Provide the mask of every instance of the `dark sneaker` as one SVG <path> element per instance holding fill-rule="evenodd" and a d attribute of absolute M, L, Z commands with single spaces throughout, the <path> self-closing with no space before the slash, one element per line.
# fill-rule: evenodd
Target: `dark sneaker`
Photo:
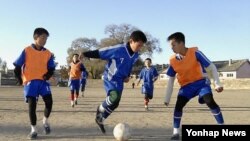
<path fill-rule="evenodd" d="M 106 132 L 104 126 L 102 122 L 98 121 L 97 117 L 95 120 L 96 122 L 99 127 L 99 128 L 104 135 Z"/>
<path fill-rule="evenodd" d="M 75 106 L 76 105 L 78 104 L 76 99 L 74 102 Z"/>
<path fill-rule="evenodd" d="M 45 124 L 44 127 L 44 132 L 47 136 L 48 133 L 49 135 L 51 131 L 50 126 Z"/>
<path fill-rule="evenodd" d="M 37 133 L 35 132 L 30 132 L 32 133 L 28 134 L 27 139 L 28 139 L 32 140 L 37 139 Z"/>
<path fill-rule="evenodd" d="M 106 131 L 105 130 L 102 119 L 102 114 L 99 110 L 99 105 L 97 108 L 95 122 L 96 120 L 96 122 L 103 134 L 105 134 Z"/>
<path fill-rule="evenodd" d="M 180 135 L 178 134 L 174 134 L 171 138 L 171 140 L 179 140 L 180 139 Z"/>

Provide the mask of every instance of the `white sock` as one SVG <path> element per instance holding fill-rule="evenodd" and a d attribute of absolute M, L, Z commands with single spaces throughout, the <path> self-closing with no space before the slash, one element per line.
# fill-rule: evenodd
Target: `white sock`
<path fill-rule="evenodd" d="M 102 107 L 102 103 L 99 107 L 99 111 L 103 113 L 105 110 L 103 106 Z"/>
<path fill-rule="evenodd" d="M 179 128 L 174 128 L 173 130 L 173 134 L 179 134 L 180 130 L 179 132 Z"/>
<path fill-rule="evenodd" d="M 43 119 L 43 123 L 44 125 L 48 125 L 48 118 L 44 117 Z"/>
<path fill-rule="evenodd" d="M 33 132 L 37 132 L 36 127 L 35 125 L 31 125 L 31 130 L 32 134 Z"/>
<path fill-rule="evenodd" d="M 102 118 L 102 122 L 104 125 L 104 122 L 105 118 L 103 116 Z"/>

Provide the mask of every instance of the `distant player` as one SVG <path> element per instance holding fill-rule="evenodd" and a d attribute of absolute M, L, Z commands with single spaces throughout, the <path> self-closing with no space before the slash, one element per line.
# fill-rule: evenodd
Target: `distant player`
<path fill-rule="evenodd" d="M 152 60 L 150 58 L 146 58 L 144 63 L 145 65 L 145 66 L 141 71 L 139 75 L 139 77 L 137 85 L 138 86 L 141 80 L 143 80 L 142 89 L 141 88 L 141 93 L 144 94 L 144 106 L 146 111 L 148 110 L 148 106 L 149 100 L 153 98 L 154 84 L 154 83 L 157 79 L 159 74 L 158 73 L 155 67 L 151 66 L 152 62 Z"/>
<path fill-rule="evenodd" d="M 54 57 L 52 53 L 47 49 L 44 46 L 46 43 L 48 36 L 49 38 L 49 33 L 46 29 L 42 28 L 35 28 L 33 36 L 34 40 L 34 44 L 32 44 L 25 48 L 15 62 L 13 63 L 15 67 L 14 71 L 15 75 L 18 79 L 19 83 L 24 85 L 24 94 L 25 100 L 28 104 L 28 108 L 31 127 L 31 131 L 29 135 L 28 134 L 28 139 L 37 139 L 37 130 L 36 125 L 37 119 L 36 112 L 36 108 L 39 95 L 42 96 L 45 105 L 43 121 L 43 125 L 45 134 L 49 134 L 51 131 L 48 121 L 52 108 L 53 101 L 50 88 L 50 84 L 47 82 L 53 74 L 56 66 L 55 67 Z"/>
<path fill-rule="evenodd" d="M 81 89 L 82 97 L 84 97 L 85 86 L 86 86 L 88 76 L 88 72 L 86 71 L 82 71 L 81 76 Z"/>
<path fill-rule="evenodd" d="M 223 124 L 224 122 L 222 114 L 220 108 L 214 100 L 212 92 L 210 85 L 210 81 L 207 76 L 208 76 L 205 70 L 205 68 L 212 71 L 215 87 L 216 92 L 222 92 L 223 88 L 220 82 L 218 75 L 217 70 L 215 66 L 197 47 L 187 48 L 185 45 L 185 38 L 184 34 L 180 32 L 176 32 L 168 37 L 168 40 L 172 49 L 175 54 L 170 58 L 170 66 L 168 69 L 167 74 L 169 77 L 165 101 L 165 105 L 168 105 L 170 101 L 170 98 L 172 94 L 175 77 L 177 77 L 179 83 L 181 87 L 178 94 L 177 100 L 175 106 L 173 118 L 174 121 L 173 126 L 174 126 L 173 133 L 171 140 L 179 140 L 180 136 L 180 132 L 179 130 L 184 107 L 188 102 L 190 100 L 196 96 L 199 96 L 199 103 L 202 104 L 206 103 L 206 104 L 210 109 L 216 120 L 218 124 Z"/>
<path fill-rule="evenodd" d="M 104 85 L 107 95 L 106 99 L 103 101 L 101 105 L 97 107 L 96 118 L 96 122 L 103 133 L 105 133 L 105 129 L 103 123 L 105 119 L 107 119 L 110 114 L 118 107 L 121 97 L 124 85 L 123 83 L 129 81 L 129 79 L 133 64 L 136 62 L 139 56 L 138 52 L 143 46 L 147 41 L 147 39 L 144 33 L 143 32 L 138 30 L 139 31 L 134 31 L 130 36 L 129 42 L 126 44 L 119 44 L 115 46 L 113 46 L 102 48 L 98 50 L 93 51 L 85 52 L 82 54 L 86 57 L 93 58 L 99 58 L 105 60 L 107 60 L 107 63 L 105 67 L 104 76 Z"/>
<path fill-rule="evenodd" d="M 85 67 L 84 66 L 80 60 L 79 59 L 79 55 L 77 54 L 73 54 L 73 60 L 70 65 L 69 68 L 69 84 L 70 90 L 71 102 L 71 106 L 73 107 L 78 104 L 77 102 L 79 95 L 80 85 L 81 73 L 86 71 Z"/>
<path fill-rule="evenodd" d="M 134 89 L 135 85 L 134 81 L 132 84 L 132 89 Z"/>

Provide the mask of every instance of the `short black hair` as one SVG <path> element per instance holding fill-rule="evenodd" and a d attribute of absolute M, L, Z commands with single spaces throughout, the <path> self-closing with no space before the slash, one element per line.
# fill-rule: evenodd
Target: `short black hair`
<path fill-rule="evenodd" d="M 141 42 L 145 43 L 147 42 L 147 38 L 145 34 L 141 31 L 139 30 L 135 30 L 137 31 L 133 31 L 130 36 L 130 40 L 131 39 L 136 42 L 139 41 L 143 41 Z"/>
<path fill-rule="evenodd" d="M 44 28 L 41 27 L 37 28 L 34 30 L 33 38 L 35 35 L 41 36 L 39 35 L 46 34 L 48 36 L 49 36 L 49 32 Z"/>
<path fill-rule="evenodd" d="M 168 40 L 169 41 L 173 39 L 174 39 L 178 42 L 183 42 L 185 45 L 185 37 L 183 33 L 179 32 L 176 32 L 172 34 L 168 37 L 167 41 Z"/>
<path fill-rule="evenodd" d="M 149 62 L 152 63 L 152 60 L 150 58 L 146 58 L 145 61 L 147 60 L 151 61 Z"/>

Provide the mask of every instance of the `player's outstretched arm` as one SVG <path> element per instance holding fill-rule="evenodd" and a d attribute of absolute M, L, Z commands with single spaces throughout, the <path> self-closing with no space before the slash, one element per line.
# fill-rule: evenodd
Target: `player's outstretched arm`
<path fill-rule="evenodd" d="M 215 86 L 215 90 L 218 92 L 222 92 L 223 91 L 223 87 L 219 79 L 218 72 L 217 74 L 217 69 L 213 63 L 212 63 L 206 68 L 212 72 L 212 74 Z"/>
<path fill-rule="evenodd" d="M 100 50 L 93 50 L 95 51 L 91 51 L 83 52 L 80 56 L 80 58 L 86 57 L 87 58 L 100 58 L 99 51 Z"/>
<path fill-rule="evenodd" d="M 168 83 L 167 86 L 165 98 L 164 103 L 167 107 L 168 106 L 170 102 L 171 97 L 173 90 L 174 83 L 175 77 L 169 77 Z"/>

